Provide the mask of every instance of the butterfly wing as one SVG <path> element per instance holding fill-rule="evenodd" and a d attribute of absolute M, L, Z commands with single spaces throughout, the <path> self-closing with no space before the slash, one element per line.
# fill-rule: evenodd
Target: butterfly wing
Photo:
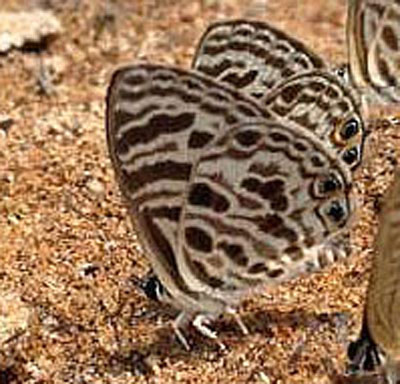
<path fill-rule="evenodd" d="M 315 269 L 327 264 L 325 252 L 320 252 L 324 244 L 346 227 L 352 212 L 351 187 L 351 175 L 349 170 L 330 148 L 308 130 L 286 124 L 270 121 L 242 124 L 223 134 L 205 149 L 193 168 L 179 224 L 178 247 L 178 266 L 188 285 L 193 289 L 227 301 L 233 301 L 245 291 L 262 283 L 273 284 Z"/>
<path fill-rule="evenodd" d="M 399 286 L 400 270 L 399 256 L 400 244 L 399 240 L 400 196 L 400 172 L 396 170 L 394 181 L 386 195 L 383 209 L 380 215 L 378 233 L 376 239 L 376 251 L 374 255 L 371 274 L 367 294 L 367 299 L 364 309 L 364 313 L 361 331 L 357 340 L 349 344 L 348 351 L 349 364 L 348 368 L 349 372 L 368 370 L 375 370 L 382 365 L 386 374 L 396 376 L 396 368 L 394 363 L 400 358 L 400 314 L 399 310 L 400 298 Z M 397 382 L 396 379 L 389 382 Z"/>
<path fill-rule="evenodd" d="M 347 33 L 351 78 L 356 87 L 368 96 L 368 101 L 383 103 L 395 103 L 400 101 L 400 2 L 396 0 L 349 0 L 347 27 Z"/>
<path fill-rule="evenodd" d="M 325 68 L 323 60 L 305 46 L 302 42 L 271 26 L 262 22 L 246 20 L 234 20 L 214 23 L 208 28 L 200 40 L 192 65 L 195 70 L 199 71 L 230 85 L 255 98 L 260 98 L 277 84 L 293 75 L 306 71 Z"/>
<path fill-rule="evenodd" d="M 360 105 L 357 95 L 341 77 L 329 72 L 323 60 L 310 50 L 301 42 L 281 31 L 263 22 L 244 20 L 234 20 L 212 24 L 204 34 L 198 46 L 192 66 L 195 69 L 232 86 L 240 91 L 258 99 L 271 116 L 279 121 L 289 120 L 294 124 L 310 129 L 337 149 L 344 160 L 354 170 L 362 160 L 364 137 L 364 128 L 359 109 Z"/>
<path fill-rule="evenodd" d="M 187 292 L 178 272 L 175 259 L 176 235 L 183 194 L 190 176 L 192 165 L 207 144 L 220 132 L 228 129 L 234 124 L 258 117 L 267 116 L 257 103 L 234 90 L 202 75 L 181 70 L 154 65 L 140 65 L 120 69 L 114 74 L 107 94 L 107 143 L 112 162 L 120 188 L 126 199 L 141 242 L 161 283 L 169 290 L 175 289 L 179 292 Z"/>
<path fill-rule="evenodd" d="M 369 285 L 368 289 L 366 310 L 368 327 L 374 340 L 390 357 L 399 359 L 400 353 L 400 291 L 399 287 L 400 273 L 400 232 L 399 228 L 400 210 L 400 172 L 397 170 L 393 184 L 386 196 L 385 200 L 385 204 L 381 213 L 379 223 L 379 228 L 376 241 L 376 252 L 374 256 L 373 266 Z"/>
<path fill-rule="evenodd" d="M 306 129 L 312 132 L 334 149 L 348 166 L 353 170 L 361 163 L 364 149 L 365 130 L 360 111 L 360 105 L 359 101 L 350 88 L 333 75 L 325 71 L 313 71 L 294 76 L 278 85 L 261 99 L 260 103 L 272 118 L 287 122 L 302 129 Z"/>

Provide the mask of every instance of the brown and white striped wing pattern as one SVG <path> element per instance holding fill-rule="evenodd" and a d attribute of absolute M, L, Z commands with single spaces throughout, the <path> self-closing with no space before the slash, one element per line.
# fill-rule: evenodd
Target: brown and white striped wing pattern
<path fill-rule="evenodd" d="M 325 143 L 307 130 L 285 124 L 270 121 L 241 124 L 222 135 L 205 149 L 193 169 L 179 226 L 178 266 L 187 285 L 193 290 L 200 291 L 228 302 L 248 289 L 264 283 L 269 285 L 319 268 L 326 263 L 326 252 L 319 252 L 321 244 L 326 244 L 346 226 L 353 210 L 350 196 L 351 175 L 348 169 L 332 150 L 326 147 Z"/>
<path fill-rule="evenodd" d="M 359 110 L 360 103 L 356 93 L 338 76 L 328 71 L 323 60 L 307 48 L 304 44 L 281 31 L 265 23 L 247 20 L 234 20 L 212 24 L 204 34 L 199 44 L 192 66 L 195 69 L 232 86 L 240 91 L 260 100 L 262 105 L 274 119 L 289 121 L 304 128 L 311 130 L 331 144 L 350 167 L 354 170 L 362 160 L 365 131 Z"/>
<path fill-rule="evenodd" d="M 394 182 L 386 196 L 385 204 L 380 216 L 378 233 L 376 243 L 376 252 L 373 264 L 372 273 L 368 289 L 366 312 L 368 327 L 374 340 L 390 358 L 397 359 L 400 363 L 400 171 L 396 171 Z"/>
<path fill-rule="evenodd" d="M 334 149 L 347 165 L 353 170 L 361 163 L 364 148 L 365 130 L 360 111 L 360 104 L 349 88 L 344 85 L 337 77 L 324 71 L 314 71 L 294 76 L 277 86 L 260 100 L 262 107 L 266 109 L 271 117 L 280 121 L 285 121 L 300 128 L 308 130 L 318 136 L 329 146 Z"/>
<path fill-rule="evenodd" d="M 136 225 L 139 237 L 152 263 L 154 270 L 164 285 L 170 290 L 177 285 L 179 291 L 185 291 L 185 287 L 181 281 L 175 260 L 178 223 L 182 204 L 183 194 L 187 187 L 192 166 L 206 145 L 222 132 L 228 131 L 234 124 L 246 122 L 254 118 L 262 118 L 267 115 L 256 102 L 243 96 L 238 92 L 200 74 L 192 73 L 182 70 L 154 65 L 143 65 L 123 68 L 114 73 L 108 92 L 107 101 L 107 141 L 110 154 L 120 187 L 129 204 L 131 215 Z"/>
<path fill-rule="evenodd" d="M 266 190 L 261 193 L 235 189 L 225 197 L 229 203 L 229 215 L 236 209 L 239 216 L 249 209 L 249 222 L 262 217 L 277 226 L 281 217 L 283 221 L 276 233 L 265 234 L 265 241 L 247 245 L 244 251 L 260 260 L 264 251 L 266 260 L 279 254 L 282 258 L 276 264 L 266 263 L 269 272 L 259 277 L 256 267 L 246 264 L 247 272 L 243 273 L 244 279 L 265 281 L 269 278 L 279 282 L 302 272 L 318 269 L 335 260 L 324 251 L 326 244 L 347 222 L 352 210 L 348 195 L 350 188 L 350 171 L 356 165 L 342 161 L 337 154 L 342 148 L 332 145 L 331 134 L 319 138 L 315 133 L 325 132 L 317 125 L 313 125 L 312 118 L 319 118 L 318 114 L 311 114 L 315 108 L 325 111 L 336 106 L 343 95 L 323 87 L 316 86 L 312 80 L 319 77 L 309 73 L 302 81 L 313 86 L 307 91 L 307 85 L 298 93 L 298 82 L 291 89 L 283 87 L 281 93 L 265 99 L 265 105 L 203 74 L 155 65 L 139 65 L 122 68 L 114 74 L 107 94 L 107 141 L 110 154 L 120 187 L 126 199 L 141 242 L 156 274 L 173 299 L 186 311 L 220 312 L 227 299 L 204 293 L 204 285 L 199 290 L 191 277 L 201 272 L 186 270 L 191 264 L 184 261 L 185 245 L 179 246 L 179 235 L 190 222 L 186 214 L 191 215 L 191 200 L 186 198 L 187 190 L 198 184 L 197 180 L 210 165 L 208 157 L 216 155 L 215 166 L 231 188 L 239 186 L 242 180 L 235 180 L 235 168 L 245 177 L 245 172 L 261 174 L 253 177 L 268 185 L 278 187 L 278 192 Z M 235 158 L 235 144 L 242 131 L 248 129 L 261 137 L 256 143 L 239 149 Z M 350 141 L 363 134 L 362 125 L 352 124 L 342 141 Z M 271 202 L 279 191 L 289 206 L 280 208 Z M 335 128 L 325 127 L 330 133 L 342 125 L 337 121 L 321 118 L 320 124 L 335 123 Z M 262 200 L 262 193 L 272 192 L 270 203 Z M 358 117 L 355 106 L 353 115 L 343 112 L 343 118 Z M 208 188 L 199 192 L 207 202 Z M 208 290 L 215 291 L 214 282 L 209 281 Z M 280 118 L 281 101 L 286 102 Z M 349 124 L 349 120 L 342 120 L 343 127 Z M 271 172 L 271 176 L 262 176 L 262 172 Z M 185 205 L 186 213 L 182 219 L 182 209 Z M 223 175 L 230 168 L 234 173 Z M 312 97 L 322 89 L 321 96 Z M 253 164 L 261 167 L 254 171 Z M 214 216 L 209 208 L 210 220 Z M 251 253 L 252 246 L 258 253 Z M 287 100 L 297 94 L 295 100 Z M 337 223 L 331 220 L 337 215 Z M 221 226 L 225 219 L 221 216 Z M 244 223 L 239 221 L 238 228 Z M 247 196 L 244 200 L 240 194 Z"/>
<path fill-rule="evenodd" d="M 326 68 L 323 60 L 311 51 L 301 42 L 281 31 L 265 23 L 247 20 L 232 20 L 234 21 L 218 22 L 211 25 L 206 31 L 200 41 L 191 67 L 221 81 L 229 84 L 235 88 L 255 98 L 261 98 L 276 85 L 293 75 L 312 70 Z"/>
<path fill-rule="evenodd" d="M 400 0 L 349 0 L 347 28 L 351 78 L 356 87 L 360 89 L 362 93 L 367 95 L 369 100 L 380 103 L 395 103 L 400 101 Z"/>

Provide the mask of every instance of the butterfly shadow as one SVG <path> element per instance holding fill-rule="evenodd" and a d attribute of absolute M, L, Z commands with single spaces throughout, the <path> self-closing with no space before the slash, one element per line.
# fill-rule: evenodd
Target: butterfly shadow
<path fill-rule="evenodd" d="M 277 326 L 303 330 L 308 334 L 312 334 L 321 323 L 323 327 L 336 325 L 337 319 L 342 314 L 319 314 L 301 309 L 288 312 L 273 309 L 257 311 L 241 316 L 248 329 L 250 336 L 243 335 L 234 318 L 228 315 L 224 316 L 212 323 L 212 329 L 218 333 L 218 342 L 208 339 L 200 334 L 191 326 L 184 329 L 184 333 L 190 345 L 190 351 L 187 351 L 174 334 L 171 324 L 175 317 L 175 313 L 170 312 L 162 314 L 162 325 L 152 332 L 151 341 L 146 342 L 140 341 L 133 341 L 128 352 L 114 354 L 109 356 L 109 361 L 113 371 L 124 372 L 128 371 L 136 375 L 153 376 L 156 367 L 161 368 L 168 359 L 168 365 L 178 362 L 184 362 L 188 364 L 201 361 L 210 362 L 219 360 L 241 346 L 247 338 L 257 335 L 267 339 L 273 337 Z M 148 309 L 146 318 L 154 322 L 154 317 L 160 317 L 160 306 L 153 303 Z M 295 350 L 292 363 L 295 364 L 298 357 Z M 221 347 L 222 343 L 225 348 Z"/>

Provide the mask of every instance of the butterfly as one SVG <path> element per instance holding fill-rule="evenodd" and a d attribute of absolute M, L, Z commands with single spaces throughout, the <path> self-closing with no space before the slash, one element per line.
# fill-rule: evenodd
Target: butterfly
<path fill-rule="evenodd" d="M 231 86 L 245 94 L 259 100 L 261 105 L 265 106 L 275 118 L 286 119 L 313 131 L 320 137 L 325 139 L 335 148 L 339 149 L 345 161 L 352 169 L 356 169 L 362 160 L 365 133 L 362 119 L 349 120 L 348 111 L 353 109 L 353 104 L 360 108 L 360 101 L 352 86 L 348 86 L 338 68 L 331 66 L 299 40 L 264 22 L 239 19 L 219 22 L 210 25 L 201 38 L 192 63 L 192 68 Z M 312 103 L 308 98 L 313 98 Z"/>
<path fill-rule="evenodd" d="M 400 256 L 399 229 L 400 207 L 400 173 L 397 169 L 394 180 L 385 197 L 384 206 L 380 215 L 377 237 L 371 275 L 367 292 L 367 299 L 365 307 L 363 325 L 359 339 L 349 345 L 349 357 L 353 366 L 367 370 L 372 370 L 380 365 L 384 365 L 389 382 L 395 384 L 400 377 L 399 369 L 400 365 L 400 314 L 399 310 L 400 298 L 399 282 L 400 276 Z"/>
<path fill-rule="evenodd" d="M 357 88 L 364 97 L 367 108 L 374 105 L 381 106 L 395 105 L 400 102 L 400 1 L 396 0 L 348 0 L 347 35 L 350 79 L 353 86 Z"/>
<path fill-rule="evenodd" d="M 169 303 L 181 312 L 174 324 L 175 332 L 186 348 L 190 348 L 180 329 L 190 322 L 206 336 L 216 338 L 216 334 L 206 325 L 225 311 L 232 313 L 244 295 L 255 288 L 276 283 L 317 270 L 343 256 L 336 246 L 335 239 L 347 226 L 354 209 L 351 171 L 360 161 L 359 157 L 346 156 L 349 141 L 354 146 L 354 136 L 358 137 L 363 131 L 360 113 L 350 94 L 333 75 L 319 71 L 293 77 L 293 81 L 287 81 L 273 92 L 258 100 L 202 73 L 164 66 L 148 64 L 123 67 L 114 73 L 107 94 L 106 128 L 108 148 L 119 186 L 128 204 L 131 217 L 155 274 L 146 287 L 162 301 Z M 362 141 L 359 137 L 357 151 L 361 153 Z M 237 319 L 244 333 L 247 328 Z M 332 137 L 339 135 L 337 142 Z"/>
<path fill-rule="evenodd" d="M 192 63 L 192 68 L 220 81 L 231 85 L 235 88 L 257 99 L 262 97 L 278 84 L 294 75 L 314 70 L 327 70 L 326 62 L 299 40 L 264 22 L 251 20 L 234 19 L 211 24 L 204 33 L 199 42 Z"/>

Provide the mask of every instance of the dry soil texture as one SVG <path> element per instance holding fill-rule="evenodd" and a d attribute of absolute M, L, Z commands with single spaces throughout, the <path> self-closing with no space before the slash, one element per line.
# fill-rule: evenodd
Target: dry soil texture
<path fill-rule="evenodd" d="M 333 64 L 346 61 L 345 26 L 346 0 L 340 0 L 135 0 L 30 0 L 1 0 L 2 10 L 29 10 L 39 6 L 53 11 L 62 23 L 63 33 L 45 45 L 14 51 L 0 57 L 0 177 L 0 383 L 280 383 L 330 383 L 334 372 L 344 369 L 346 344 L 359 330 L 380 200 L 391 179 L 398 154 L 395 149 L 400 143 L 400 128 L 386 123 L 370 123 L 369 154 L 356 179 L 359 210 L 352 232 L 353 256 L 347 261 L 312 277 L 271 289 L 245 301 L 239 311 L 251 334 L 243 337 L 231 316 L 225 317 L 214 324 L 228 350 L 221 352 L 215 344 L 190 331 L 191 352 L 186 352 L 173 336 L 169 324 L 173 317 L 150 302 L 135 289 L 133 277 L 145 275 L 150 265 L 141 251 L 117 188 L 106 148 L 104 121 L 106 88 L 113 70 L 122 63 L 149 61 L 188 68 L 198 39 L 211 21 L 237 17 L 264 20 L 298 37 Z"/>

